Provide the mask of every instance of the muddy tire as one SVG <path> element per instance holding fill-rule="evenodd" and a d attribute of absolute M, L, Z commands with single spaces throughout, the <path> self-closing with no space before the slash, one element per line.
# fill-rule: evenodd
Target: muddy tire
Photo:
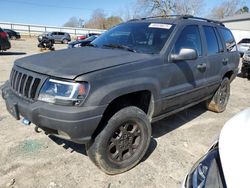
<path fill-rule="evenodd" d="M 226 76 L 222 81 L 220 86 L 217 90 L 212 98 L 206 101 L 206 106 L 208 110 L 219 113 L 223 112 L 226 108 L 229 99 L 230 93 L 230 82 L 228 78 Z"/>
<path fill-rule="evenodd" d="M 99 134 L 91 144 L 86 145 L 87 153 L 92 162 L 103 171 L 108 174 L 113 174 L 111 175 L 122 173 L 129 170 L 138 164 L 145 154 L 148 148 L 150 142 L 151 136 L 151 125 L 147 116 L 144 111 L 134 106 L 130 106 L 122 109 L 113 115 L 109 120 L 107 124 L 103 130 Z"/>

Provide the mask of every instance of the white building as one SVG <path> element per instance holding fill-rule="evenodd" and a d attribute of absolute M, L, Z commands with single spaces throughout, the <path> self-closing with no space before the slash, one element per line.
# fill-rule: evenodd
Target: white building
<path fill-rule="evenodd" d="M 238 42 L 243 38 L 250 38 L 250 13 L 245 13 L 243 14 L 236 15 L 220 20 L 220 21 L 224 23 L 225 26 L 231 30 L 235 38 L 236 42 Z"/>

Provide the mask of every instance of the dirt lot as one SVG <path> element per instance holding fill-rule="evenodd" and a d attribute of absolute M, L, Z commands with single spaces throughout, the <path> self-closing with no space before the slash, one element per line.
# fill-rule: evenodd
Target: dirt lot
<path fill-rule="evenodd" d="M 51 137 L 46 136 L 42 133 L 38 134 L 34 132 L 34 125 L 29 126 L 25 126 L 20 122 L 15 120 L 7 113 L 4 102 L 0 97 L 0 168 L 0 187 L 5 187 L 9 185 L 16 187 L 101 187 L 105 188 L 124 187 L 180 187 L 184 177 L 196 160 L 200 158 L 217 137 L 223 125 L 227 120 L 238 112 L 250 106 L 250 81 L 237 77 L 231 86 L 231 97 L 226 111 L 222 114 L 218 114 L 204 110 L 203 105 L 199 105 L 153 124 L 153 136 L 149 150 L 143 160 L 133 169 L 123 174 L 114 176 L 109 176 L 100 171 L 88 158 L 85 151 L 84 146 L 75 144 Z M 14 59 L 41 52 L 36 47 L 37 43 L 35 39 L 26 39 L 19 41 L 12 41 L 12 49 L 0 55 L 0 86 L 8 79 Z M 58 43 L 55 48 L 57 49 L 67 47 Z"/>

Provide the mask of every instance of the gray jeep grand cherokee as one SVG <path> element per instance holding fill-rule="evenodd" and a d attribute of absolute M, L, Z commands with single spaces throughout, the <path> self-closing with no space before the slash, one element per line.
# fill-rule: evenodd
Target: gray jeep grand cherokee
<path fill-rule="evenodd" d="M 208 109 L 217 112 L 223 112 L 226 107 L 230 93 L 230 83 L 235 77 L 238 71 L 239 55 L 235 48 L 235 41 L 230 31 L 219 22 L 190 16 L 177 16 L 164 18 L 148 18 L 133 20 L 120 24 L 106 32 L 97 39 L 88 47 L 62 50 L 31 56 L 16 60 L 9 79 L 3 88 L 2 95 L 5 100 L 8 111 L 18 120 L 21 116 L 43 130 L 47 133 L 78 143 L 86 144 L 87 153 L 92 161 L 107 174 L 117 174 L 129 170 L 139 162 L 147 151 L 151 137 L 151 122 L 159 120 L 169 115 L 204 101 Z"/>

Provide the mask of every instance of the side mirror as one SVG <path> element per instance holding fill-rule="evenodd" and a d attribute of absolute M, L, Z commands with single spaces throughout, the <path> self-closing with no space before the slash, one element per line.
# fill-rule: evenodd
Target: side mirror
<path fill-rule="evenodd" d="M 173 61 L 190 60 L 194 60 L 198 58 L 198 54 L 196 50 L 194 49 L 186 48 L 182 48 L 179 53 L 180 54 L 172 54 L 170 55 L 170 59 Z"/>

